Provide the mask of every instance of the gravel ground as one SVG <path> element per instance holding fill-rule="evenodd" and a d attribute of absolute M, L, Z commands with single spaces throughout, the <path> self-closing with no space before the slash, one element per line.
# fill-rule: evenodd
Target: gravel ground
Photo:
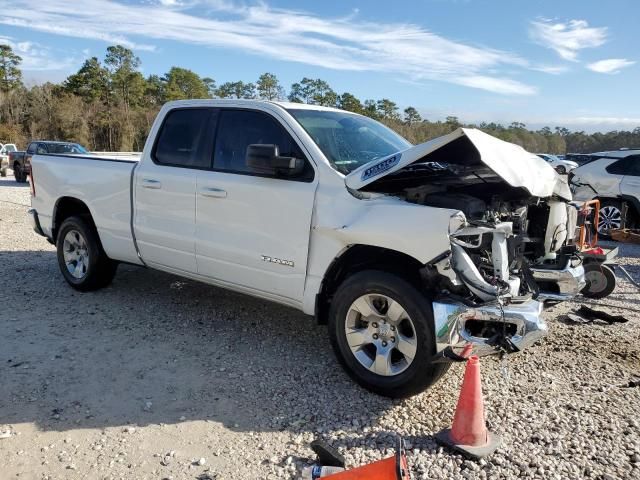
<path fill-rule="evenodd" d="M 343 452 L 350 467 L 391 455 L 397 434 L 407 439 L 413 478 L 482 479 L 540 478 L 561 479 L 640 479 L 640 388 L 629 387 L 629 382 L 640 377 L 640 293 L 621 278 L 617 291 L 598 305 L 610 312 L 627 316 L 628 324 L 571 326 L 563 322 L 563 315 L 578 304 L 560 304 L 545 312 L 552 333 L 532 349 L 508 359 L 508 377 L 503 376 L 498 359 L 482 359 L 485 400 L 490 429 L 503 437 L 503 447 L 486 461 L 470 462 L 437 446 L 432 435 L 450 424 L 464 367 L 455 364 L 448 375 L 430 391 L 402 402 L 381 398 L 360 389 L 341 371 L 330 350 L 326 328 L 294 310 L 149 270 L 122 265 L 112 286 L 96 293 L 78 294 L 66 285 L 58 271 L 53 247 L 30 230 L 25 213 L 29 201 L 28 186 L 17 186 L 11 177 L 0 182 L 0 478 L 219 479 L 295 478 L 313 455 L 307 444 L 315 437 L 326 438 Z M 640 279 L 640 247 L 623 246 L 620 261 Z"/>

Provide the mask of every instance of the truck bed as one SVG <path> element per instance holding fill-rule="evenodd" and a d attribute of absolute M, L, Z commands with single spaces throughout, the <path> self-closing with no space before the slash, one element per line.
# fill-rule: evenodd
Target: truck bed
<path fill-rule="evenodd" d="M 103 247 L 109 257 L 137 264 L 141 263 L 136 251 L 131 228 L 132 209 L 131 185 L 133 172 L 140 156 L 92 155 L 82 155 L 49 154 L 34 156 L 32 162 L 33 176 L 35 183 L 36 195 L 32 200 L 32 205 L 38 212 L 41 226 L 46 236 L 52 236 L 53 221 L 56 209 L 66 196 L 78 199 L 87 206 L 98 228 Z"/>

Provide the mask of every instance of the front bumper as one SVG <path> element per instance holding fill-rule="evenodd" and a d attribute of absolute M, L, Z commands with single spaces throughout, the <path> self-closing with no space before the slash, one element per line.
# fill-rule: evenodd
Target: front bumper
<path fill-rule="evenodd" d="M 578 294 L 585 287 L 586 283 L 584 272 L 584 268 L 582 265 L 574 266 L 569 262 L 565 268 L 561 270 L 539 269 L 531 268 L 534 279 L 540 288 L 539 299 L 546 300 L 562 301 L 569 300 Z"/>
<path fill-rule="evenodd" d="M 36 233 L 42 236 L 46 236 L 41 227 L 38 215 L 36 210 L 32 208 L 30 208 L 27 213 L 28 213 L 29 219 L 33 229 Z"/>
<path fill-rule="evenodd" d="M 548 328 L 541 315 L 543 304 L 532 299 L 522 303 L 506 305 L 501 310 L 499 305 L 494 304 L 472 307 L 453 302 L 433 301 L 437 352 L 438 357 L 450 360 L 463 360 L 472 355 L 482 356 L 499 353 L 505 344 L 502 337 L 506 337 L 512 351 L 523 350 L 547 334 Z"/>

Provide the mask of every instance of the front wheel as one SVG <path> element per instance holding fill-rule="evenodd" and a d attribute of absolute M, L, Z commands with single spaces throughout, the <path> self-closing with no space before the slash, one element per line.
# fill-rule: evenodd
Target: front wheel
<path fill-rule="evenodd" d="M 371 270 L 357 273 L 348 278 L 339 287 L 331 303 L 329 326 L 330 339 L 338 360 L 353 379 L 365 388 L 381 395 L 396 398 L 407 397 L 421 392 L 436 382 L 448 368 L 448 364 L 434 363 L 435 348 L 434 323 L 431 302 L 409 282 L 394 274 Z"/>
<path fill-rule="evenodd" d="M 66 219 L 61 226 L 57 238 L 57 257 L 60 270 L 66 281 L 75 289 L 81 291 L 92 291 L 106 286 L 113 280 L 118 264 L 108 258 L 102 247 L 95 227 L 83 217 L 74 216 Z"/>

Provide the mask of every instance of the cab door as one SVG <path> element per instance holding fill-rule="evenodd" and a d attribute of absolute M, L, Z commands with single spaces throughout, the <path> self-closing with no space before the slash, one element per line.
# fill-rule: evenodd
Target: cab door
<path fill-rule="evenodd" d="M 167 115 L 158 133 L 156 142 L 149 156 L 142 159 L 136 171 L 134 182 L 134 230 L 138 247 L 144 261 L 150 265 L 179 272 L 196 273 L 195 246 L 195 193 L 198 173 L 211 165 L 211 145 L 213 138 L 210 122 L 213 110 L 209 108 L 184 108 L 171 110 Z"/>
<path fill-rule="evenodd" d="M 304 154 L 283 123 L 265 111 L 241 109 L 222 109 L 218 116 L 212 171 L 198 171 L 196 191 L 196 258 L 199 273 L 216 281 L 260 293 L 300 301 L 303 295 L 312 214 L 317 182 L 314 167 Z M 290 177 L 255 171 L 246 164 L 247 147 L 254 144 L 277 145 L 281 156 L 304 159 L 304 168 L 300 174 Z"/>

